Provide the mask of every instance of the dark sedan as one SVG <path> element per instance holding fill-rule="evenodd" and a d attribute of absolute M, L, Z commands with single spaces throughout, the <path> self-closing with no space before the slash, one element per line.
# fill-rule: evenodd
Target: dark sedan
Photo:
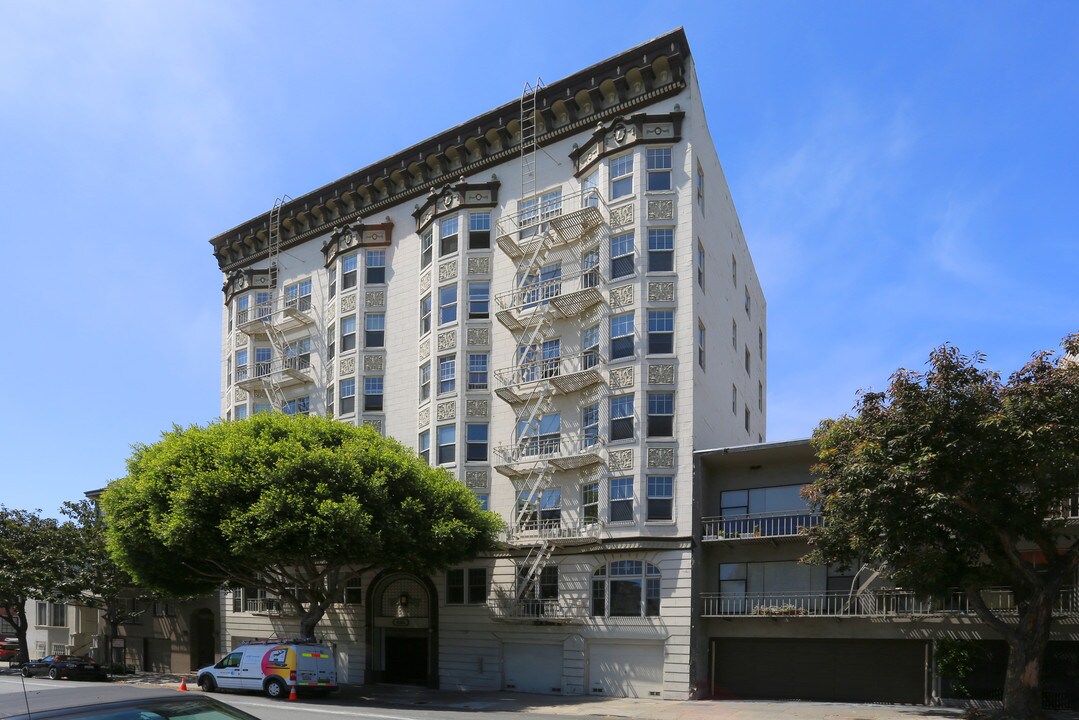
<path fill-rule="evenodd" d="M 27 662 L 22 666 L 21 670 L 23 677 L 31 677 L 37 674 L 47 674 L 50 679 L 75 678 L 106 680 L 107 674 L 106 669 L 88 657 L 62 654 L 47 656 L 39 660 Z"/>

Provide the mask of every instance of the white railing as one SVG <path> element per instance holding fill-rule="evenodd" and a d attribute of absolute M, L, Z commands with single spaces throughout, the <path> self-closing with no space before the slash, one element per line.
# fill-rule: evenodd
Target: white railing
<path fill-rule="evenodd" d="M 819 513 L 815 513 L 807 509 L 775 512 L 755 513 L 702 518 L 703 540 L 728 540 L 749 537 L 775 538 L 780 537 L 795 537 L 802 534 L 803 529 L 823 525 L 823 518 Z"/>
<path fill-rule="evenodd" d="M 493 617 L 501 619 L 530 620 L 537 621 L 582 620 L 587 617 L 587 600 L 583 598 L 526 598 L 518 600 L 513 596 L 514 588 L 508 587 L 496 592 L 499 596 L 489 600 L 488 605 Z"/>
<path fill-rule="evenodd" d="M 520 438 L 517 444 L 494 447 L 494 453 L 506 463 L 543 460 L 561 457 L 570 457 L 599 451 L 601 440 L 597 435 L 579 435 L 571 436 L 559 434 Z"/>
<path fill-rule="evenodd" d="M 599 537 L 600 525 L 596 522 L 568 522 L 562 519 L 534 519 L 523 521 L 516 525 L 507 528 L 507 535 L 510 542 L 517 541 L 593 539 Z"/>
<path fill-rule="evenodd" d="M 708 617 L 750 616 L 769 617 L 856 617 L 921 616 L 952 614 L 975 614 L 965 593 L 958 590 L 941 597 L 921 598 L 910 591 L 894 589 L 884 589 L 860 594 L 817 592 L 731 593 L 709 593 L 700 595 L 703 603 L 702 614 Z M 1007 614 L 1017 611 L 1013 592 L 1005 588 L 993 588 L 982 591 L 981 595 L 989 609 L 995 613 Z M 1079 590 L 1071 588 L 1062 590 L 1054 609 L 1055 614 L 1072 616 L 1079 615 Z"/>
<path fill-rule="evenodd" d="M 604 360 L 596 349 L 589 349 L 576 354 L 539 359 L 520 363 L 512 367 L 495 370 L 495 378 L 499 388 L 510 387 L 547 380 L 561 376 L 566 376 L 598 367 Z"/>
<path fill-rule="evenodd" d="M 600 287 L 602 281 L 598 265 L 570 275 L 544 279 L 540 278 L 534 279 L 524 278 L 516 289 L 497 294 L 495 300 L 501 310 L 527 310 L 535 308 L 541 304 L 563 295 Z"/>

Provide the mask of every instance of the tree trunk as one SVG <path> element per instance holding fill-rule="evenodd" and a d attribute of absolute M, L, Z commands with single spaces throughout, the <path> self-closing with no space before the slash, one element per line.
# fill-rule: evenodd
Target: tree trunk
<path fill-rule="evenodd" d="M 30 660 L 27 638 L 27 633 L 29 625 L 25 610 L 25 601 L 18 609 L 14 616 L 8 614 L 8 619 L 12 621 L 12 625 L 15 627 L 19 648 L 19 663 L 24 663 Z"/>
<path fill-rule="evenodd" d="M 1047 593 L 1043 591 L 1031 597 L 1028 606 L 1020 615 L 1019 622 L 1014 632 L 1008 637 L 1009 653 L 1003 693 L 1004 717 L 1020 720 L 1042 717 L 1041 681 L 1044 659 L 1049 639 L 1053 605 L 1056 593 Z"/>
<path fill-rule="evenodd" d="M 315 628 L 324 615 L 324 611 L 320 610 L 316 605 L 305 612 L 300 619 L 300 635 L 304 638 L 314 638 Z"/>

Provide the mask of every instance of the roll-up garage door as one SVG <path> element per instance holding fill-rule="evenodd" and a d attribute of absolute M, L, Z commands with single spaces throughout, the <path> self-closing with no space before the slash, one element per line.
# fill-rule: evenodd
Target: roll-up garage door
<path fill-rule="evenodd" d="M 664 655 L 663 645 L 659 643 L 621 643 L 591 642 L 588 651 L 588 688 L 590 694 L 604 695 L 618 697 L 661 697 Z"/>
<path fill-rule="evenodd" d="M 726 698 L 797 699 L 823 701 L 925 703 L 925 642 L 896 640 L 787 639 L 759 638 L 714 638 L 711 642 L 713 695 Z"/>
<path fill-rule="evenodd" d="M 562 644 L 548 644 L 511 643 L 503 643 L 503 657 L 504 689 L 521 692 L 542 693 L 560 693 L 562 684 Z"/>

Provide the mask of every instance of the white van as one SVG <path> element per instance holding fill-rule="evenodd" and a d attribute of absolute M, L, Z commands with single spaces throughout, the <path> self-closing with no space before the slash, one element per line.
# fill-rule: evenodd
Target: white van
<path fill-rule="evenodd" d="M 271 698 L 287 698 L 294 686 L 300 692 L 315 691 L 330 692 L 338 689 L 336 666 L 332 650 L 329 646 L 298 640 L 269 639 L 265 640 L 248 641 L 224 657 L 214 665 L 197 670 L 197 683 L 206 693 L 220 689 L 229 689 L 261 691 Z"/>

